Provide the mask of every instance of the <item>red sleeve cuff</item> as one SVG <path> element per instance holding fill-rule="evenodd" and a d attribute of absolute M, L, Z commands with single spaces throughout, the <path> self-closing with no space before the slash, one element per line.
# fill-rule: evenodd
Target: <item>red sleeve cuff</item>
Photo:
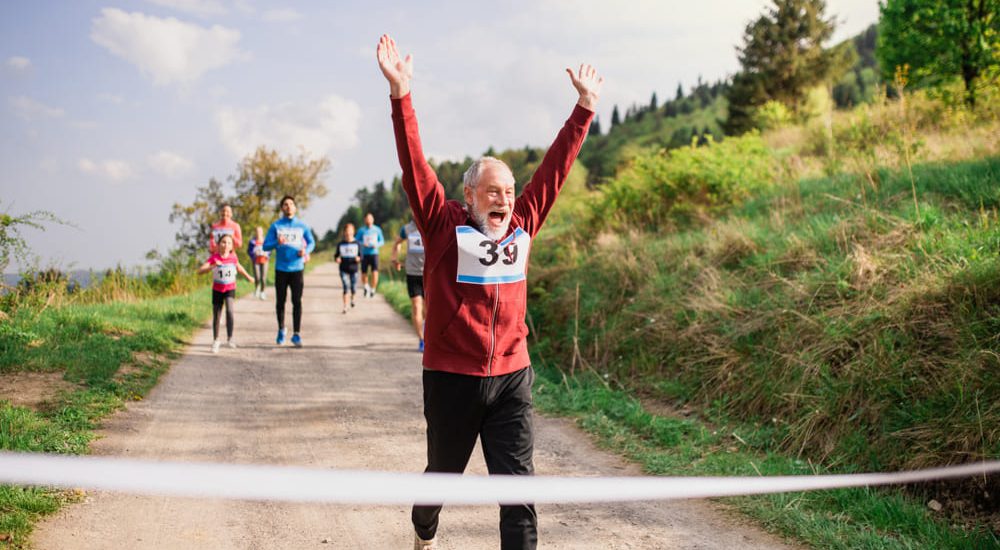
<path fill-rule="evenodd" d="M 591 120 L 595 113 L 577 104 L 576 104 L 569 120 L 575 124 L 582 126 L 589 126 Z"/>
<path fill-rule="evenodd" d="M 403 115 L 401 114 L 412 112 L 411 92 L 406 94 L 406 95 L 400 98 L 390 98 L 393 115 Z"/>

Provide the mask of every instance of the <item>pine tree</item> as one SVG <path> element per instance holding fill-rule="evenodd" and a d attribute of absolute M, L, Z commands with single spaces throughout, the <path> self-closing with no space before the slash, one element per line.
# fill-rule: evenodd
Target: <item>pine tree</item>
<path fill-rule="evenodd" d="M 595 116 L 589 128 L 588 132 L 588 136 L 601 136 L 601 131 L 599 117 Z"/>
<path fill-rule="evenodd" d="M 611 128 L 618 126 L 621 122 L 619 111 L 617 105 L 614 104 L 611 117 Z"/>
<path fill-rule="evenodd" d="M 679 81 L 677 88 L 675 96 L 675 101 L 678 101 L 684 98 L 683 90 L 682 85 Z"/>
<path fill-rule="evenodd" d="M 649 109 L 651 111 L 655 111 L 658 107 L 658 102 L 656 93 L 655 90 L 652 94 L 650 102 Z"/>
<path fill-rule="evenodd" d="M 731 133 L 742 132 L 749 128 L 753 110 L 768 100 L 778 100 L 796 111 L 807 89 L 826 80 L 838 65 L 838 57 L 842 52 L 823 49 L 823 43 L 831 37 L 835 27 L 835 21 L 824 17 L 826 0 L 773 0 L 773 6 L 745 28 L 743 46 L 738 48 L 742 71 L 734 77 L 734 82 L 727 95 L 730 103 L 730 118 L 726 129 Z"/>

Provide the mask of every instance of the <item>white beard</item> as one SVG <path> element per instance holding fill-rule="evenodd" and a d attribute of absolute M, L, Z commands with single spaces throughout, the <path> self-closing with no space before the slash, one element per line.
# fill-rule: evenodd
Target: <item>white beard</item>
<path fill-rule="evenodd" d="M 479 231 L 489 238 L 495 241 L 501 240 L 506 233 L 512 218 L 512 207 L 505 217 L 501 228 L 496 230 L 490 229 L 488 223 L 488 216 L 481 213 L 477 200 L 474 197 L 472 206 L 466 205 L 471 217 L 478 227 Z"/>

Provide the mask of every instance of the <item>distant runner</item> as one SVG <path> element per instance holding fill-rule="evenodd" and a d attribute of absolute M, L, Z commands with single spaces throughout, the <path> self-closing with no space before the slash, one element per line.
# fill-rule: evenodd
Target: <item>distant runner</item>
<path fill-rule="evenodd" d="M 231 348 L 236 348 L 233 338 L 234 324 L 234 303 L 237 274 L 241 274 L 253 283 L 255 278 L 250 276 L 239 262 L 234 249 L 234 237 L 230 234 L 222 234 L 216 247 L 219 251 L 214 253 L 199 267 L 197 273 L 202 274 L 211 271 L 213 275 L 212 293 L 213 315 L 213 343 L 211 349 L 212 353 L 218 353 L 221 345 L 219 338 L 219 327 L 222 308 L 225 306 L 226 316 L 227 346 Z"/>
<path fill-rule="evenodd" d="M 291 343 L 297 347 L 303 346 L 300 334 L 302 311 L 302 297 L 304 282 L 303 270 L 306 258 L 316 245 L 311 229 L 306 223 L 295 217 L 297 209 L 294 197 L 285 195 L 281 200 L 280 205 L 283 215 L 270 226 L 263 245 L 264 251 L 276 250 L 275 279 L 276 311 L 279 330 L 276 339 L 277 345 L 282 345 L 286 340 L 285 317 L 285 305 L 288 289 L 291 288 L 293 312 L 293 332 Z"/>
<path fill-rule="evenodd" d="M 250 259 L 253 264 L 254 274 L 256 281 L 255 292 L 255 296 L 262 300 L 266 300 L 266 280 L 270 253 L 263 249 L 264 237 L 263 227 L 258 226 L 255 231 L 255 235 L 250 239 L 247 251 Z"/>
<path fill-rule="evenodd" d="M 355 298 L 361 245 L 355 238 L 355 226 L 351 223 L 346 223 L 343 232 L 343 238 L 337 246 L 335 253 L 335 260 L 339 265 L 339 270 L 343 288 L 343 306 L 342 313 L 346 314 L 348 306 L 348 293 L 350 293 L 350 307 L 355 307 Z"/>
<path fill-rule="evenodd" d="M 220 209 L 221 220 L 211 225 L 209 248 L 211 253 L 217 252 L 217 244 L 221 235 L 228 234 L 234 238 L 234 250 L 241 248 L 243 243 L 241 229 L 240 225 L 233 220 L 233 210 L 229 204 L 223 204 Z"/>
<path fill-rule="evenodd" d="M 405 261 L 405 268 L 407 288 L 412 307 L 411 321 L 419 339 L 419 351 L 424 352 L 424 320 L 426 311 L 425 306 L 423 285 L 424 251 L 423 242 L 419 231 L 414 221 L 411 221 L 401 228 L 399 235 L 393 245 L 392 260 L 394 266 L 397 271 L 401 268 L 398 258 L 400 248 L 403 242 L 407 242 L 407 251 Z"/>
<path fill-rule="evenodd" d="M 379 271 L 379 248 L 386 242 L 381 228 L 374 224 L 374 215 L 369 212 L 364 219 L 365 225 L 357 231 L 357 239 L 362 243 L 361 268 L 361 280 L 364 286 L 365 297 L 370 297 L 375 295 L 378 285 Z M 371 271 L 371 285 L 368 276 Z"/>
<path fill-rule="evenodd" d="M 526 345 L 526 273 L 530 247 L 562 187 L 590 127 L 603 80 L 590 65 L 581 65 L 577 72 L 566 69 L 580 98 L 532 177 L 516 200 L 514 175 L 502 161 L 487 156 L 476 161 L 464 175 L 464 203 L 446 199 L 444 188 L 424 157 L 410 91 L 413 70 L 412 57 L 400 58 L 395 42 L 383 34 L 377 49 L 378 65 L 389 83 L 393 124 L 404 189 L 425 245 L 424 280 L 428 304 L 423 362 L 424 415 L 427 423 L 428 472 L 463 473 L 478 437 L 490 474 L 532 475 L 533 471 L 532 385 L 534 377 Z M 537 516 L 532 503 L 500 506 L 500 532 L 502 549 L 537 547 Z M 441 505 L 414 505 L 412 512 L 416 549 L 435 548 Z"/>

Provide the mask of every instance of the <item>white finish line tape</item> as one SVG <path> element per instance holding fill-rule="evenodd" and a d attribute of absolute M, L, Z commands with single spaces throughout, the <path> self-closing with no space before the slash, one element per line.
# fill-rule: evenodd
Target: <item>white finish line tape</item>
<path fill-rule="evenodd" d="M 369 504 L 462 504 L 603 502 L 705 498 L 907 483 L 1000 473 L 1000 461 L 893 473 L 748 477 L 612 477 L 482 476 L 318 469 L 279 466 L 160 462 L 127 459 L 18 453 L 0 453 L 0 483 L 104 490 L 127 493 L 264 501 Z"/>

